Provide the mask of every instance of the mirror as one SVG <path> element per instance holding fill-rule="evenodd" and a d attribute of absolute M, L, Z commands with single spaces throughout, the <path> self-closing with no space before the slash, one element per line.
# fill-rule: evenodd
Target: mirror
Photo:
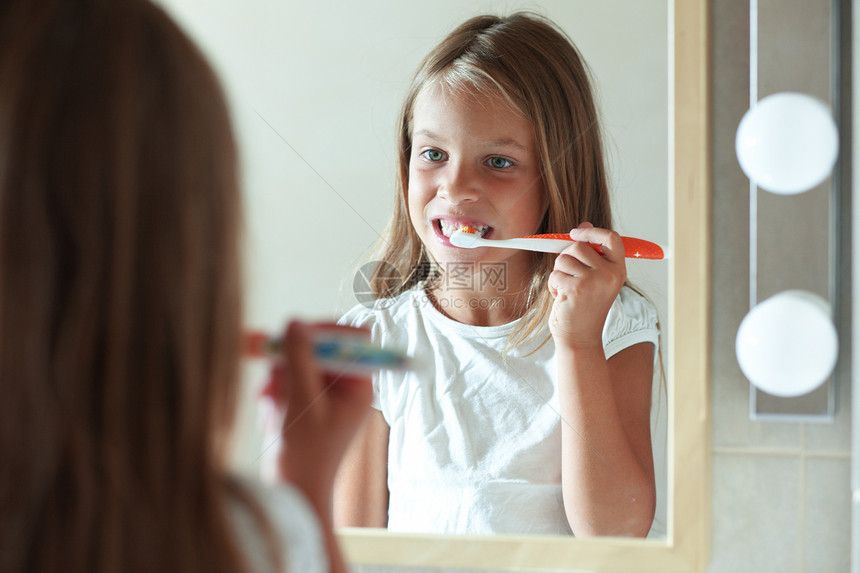
<path fill-rule="evenodd" d="M 355 304 L 351 275 L 384 227 L 392 210 L 395 120 L 410 77 L 422 57 L 455 26 L 476 13 L 533 10 L 547 15 L 568 32 L 592 69 L 606 131 L 616 228 L 623 233 L 669 245 L 673 257 L 667 262 L 637 261 L 629 266 L 631 279 L 656 301 L 664 329 L 662 345 L 668 373 L 662 419 L 668 428 L 665 453 L 654 452 L 659 474 L 662 467 L 664 534 L 649 540 L 493 536 L 487 537 L 401 535 L 378 530 L 352 529 L 340 532 L 347 556 L 352 562 L 503 570 L 572 568 L 603 571 L 704 570 L 709 533 L 708 327 L 709 254 L 707 80 L 707 1 L 617 0 L 606 2 L 547 0 L 540 2 L 483 1 L 466 5 L 450 0 L 419 6 L 403 2 L 353 3 L 290 2 L 202 3 L 191 0 L 161 0 L 164 5 L 201 45 L 223 80 L 231 104 L 240 147 L 246 196 L 246 243 L 248 287 L 247 320 L 252 327 L 277 331 L 288 316 L 329 317 Z M 250 398 L 241 415 L 236 463 L 240 470 L 256 472 L 265 443 L 251 422 L 255 409 Z"/>

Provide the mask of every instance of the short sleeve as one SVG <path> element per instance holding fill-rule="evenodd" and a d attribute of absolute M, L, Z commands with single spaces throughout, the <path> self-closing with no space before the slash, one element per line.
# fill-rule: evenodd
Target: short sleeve
<path fill-rule="evenodd" d="M 268 487 L 247 479 L 240 479 L 241 483 L 253 496 L 262 508 L 274 531 L 276 542 L 280 544 L 280 550 L 287 572 L 325 573 L 329 570 L 327 557 L 320 523 L 305 497 L 298 489 L 287 483 L 280 483 L 276 486 Z M 237 501 L 234 505 L 233 517 L 245 555 L 250 565 L 249 571 L 256 573 L 272 570 L 260 525 L 246 506 Z"/>
<path fill-rule="evenodd" d="M 651 342 L 657 349 L 659 341 L 659 326 L 656 308 L 646 298 L 629 287 L 624 286 L 609 311 L 604 327 L 603 335 L 604 351 L 607 358 L 629 347 L 642 342 Z"/>
<path fill-rule="evenodd" d="M 378 337 L 378 324 L 377 317 L 374 310 L 363 305 L 356 305 L 342 316 L 337 322 L 340 325 L 346 325 L 359 328 L 366 328 L 370 330 L 372 339 L 377 341 Z M 371 405 L 374 409 L 381 410 L 381 406 L 378 374 L 374 373 L 372 377 L 373 391 L 374 391 L 373 398 Z"/>
<path fill-rule="evenodd" d="M 337 322 L 340 325 L 345 325 L 362 328 L 369 328 L 372 330 L 376 320 L 375 312 L 370 308 L 360 304 L 355 306 L 345 313 Z"/>

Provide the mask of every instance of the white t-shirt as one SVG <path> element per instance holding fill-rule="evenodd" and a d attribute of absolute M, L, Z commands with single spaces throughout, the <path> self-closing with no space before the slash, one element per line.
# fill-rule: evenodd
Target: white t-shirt
<path fill-rule="evenodd" d="M 380 409 L 390 428 L 388 455 L 389 529 L 402 532 L 465 534 L 571 534 L 563 507 L 561 487 L 561 419 L 557 392 L 555 351 L 552 339 L 532 353 L 550 333 L 546 325 L 535 341 L 504 353 L 505 342 L 518 323 L 487 327 L 471 326 L 447 318 L 429 302 L 423 290 L 413 289 L 391 299 L 377 301 L 376 310 L 358 304 L 341 319 L 341 323 L 371 328 L 372 338 L 383 346 L 405 349 L 417 364 L 414 372 L 384 371 L 374 377 L 375 407 Z M 606 357 L 640 342 L 658 343 L 657 312 L 645 298 L 624 286 L 608 314 L 602 335 Z"/>
<path fill-rule="evenodd" d="M 302 493 L 290 484 L 280 483 L 275 486 L 268 486 L 242 478 L 240 483 L 259 505 L 271 525 L 286 568 L 284 572 L 295 573 L 328 573 L 328 560 L 318 519 Z M 280 571 L 275 572 L 269 559 L 269 552 L 263 530 L 246 504 L 236 500 L 231 507 L 233 520 L 249 571 L 256 573 L 284 573 Z"/>

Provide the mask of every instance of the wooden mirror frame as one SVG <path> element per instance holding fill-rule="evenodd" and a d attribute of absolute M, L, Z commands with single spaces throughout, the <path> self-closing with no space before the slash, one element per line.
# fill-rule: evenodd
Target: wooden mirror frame
<path fill-rule="evenodd" d="M 670 104 L 674 104 L 670 122 L 670 157 L 675 158 L 670 173 L 670 203 L 669 325 L 667 384 L 669 410 L 668 461 L 668 530 L 665 540 L 605 538 L 573 539 L 554 536 L 453 536 L 398 534 L 379 529 L 347 528 L 339 530 L 339 539 L 350 563 L 436 567 L 474 568 L 512 571 L 563 570 L 568 569 L 625 573 L 636 571 L 683 572 L 704 572 L 709 559 L 711 503 L 710 494 L 711 445 L 709 387 L 710 371 L 710 68 L 710 2 L 706 0 L 675 0 L 670 7 L 669 33 L 673 37 L 670 78 L 674 77 L 674 89 L 670 91 Z"/>

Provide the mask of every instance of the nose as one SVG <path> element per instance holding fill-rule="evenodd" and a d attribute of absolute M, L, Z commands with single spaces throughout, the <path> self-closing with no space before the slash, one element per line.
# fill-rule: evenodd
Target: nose
<path fill-rule="evenodd" d="M 479 196 L 479 190 L 478 181 L 473 169 L 463 162 L 449 162 L 448 168 L 442 176 L 439 184 L 438 195 L 446 199 L 453 204 L 458 205 L 464 203 L 476 201 Z"/>

